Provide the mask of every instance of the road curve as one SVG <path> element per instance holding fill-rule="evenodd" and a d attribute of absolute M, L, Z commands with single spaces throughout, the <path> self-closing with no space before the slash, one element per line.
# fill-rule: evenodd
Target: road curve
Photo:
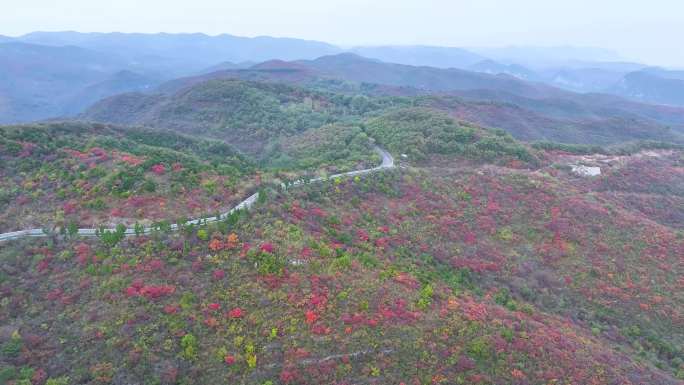
<path fill-rule="evenodd" d="M 375 151 L 382 157 L 382 161 L 380 165 L 373 168 L 359 170 L 336 174 L 323 178 L 315 178 L 307 181 L 303 180 L 298 180 L 281 186 L 285 188 L 294 187 L 299 185 L 344 177 L 360 175 L 393 168 L 395 167 L 393 158 L 391 154 L 382 148 L 375 146 Z M 185 222 L 185 225 L 216 222 L 224 219 L 236 211 L 249 208 L 256 202 L 259 193 L 255 193 L 245 199 L 228 211 L 215 217 L 193 219 Z M 18 231 L 4 233 L 0 234 L 0 242 L 23 238 L 36 237 L 46 237 L 50 235 L 42 229 L 27 229 Z M 77 233 L 79 236 L 94 237 L 97 233 L 97 229 L 91 228 L 80 228 Z M 136 235 L 135 228 L 126 228 L 125 235 Z M 144 227 L 142 233 L 149 233 L 153 231 L 153 227 Z M 178 224 L 171 224 L 171 230 L 178 230 Z M 116 229 L 105 229 L 105 231 L 113 231 Z"/>

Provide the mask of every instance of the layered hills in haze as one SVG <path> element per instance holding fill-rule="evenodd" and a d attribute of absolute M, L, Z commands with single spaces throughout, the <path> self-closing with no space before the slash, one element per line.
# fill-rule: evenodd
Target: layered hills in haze
<path fill-rule="evenodd" d="M 270 61 L 246 69 L 226 70 L 172 81 L 161 85 L 155 94 L 127 94 L 103 100 L 85 112 L 83 118 L 117 123 L 153 125 L 165 120 L 177 127 L 184 119 L 159 106 L 177 102 L 188 108 L 209 108 L 201 103 L 184 100 L 186 96 L 205 92 L 209 86 L 217 86 L 209 80 L 231 79 L 288 84 L 348 95 L 361 93 L 373 98 L 399 97 L 404 103 L 426 106 L 444 111 L 455 117 L 489 127 L 505 129 L 521 140 L 552 140 L 571 143 L 607 144 L 633 140 L 657 140 L 681 142 L 684 124 L 684 109 L 633 102 L 609 95 L 582 95 L 558 89 L 539 83 L 530 83 L 508 75 L 494 75 L 455 69 L 443 69 L 387 63 L 361 57 L 354 54 L 340 54 L 311 60 L 290 62 Z M 220 99 L 212 99 L 213 108 L 226 111 L 231 108 L 229 102 L 222 108 Z"/>
<path fill-rule="evenodd" d="M 646 65 L 619 62 L 619 57 L 600 50 L 567 47 L 535 48 L 516 47 L 499 50 L 471 50 L 453 47 L 409 46 L 381 46 L 344 49 L 327 43 L 297 39 L 262 37 L 248 38 L 229 35 L 89 33 L 65 32 L 35 32 L 19 37 L 1 37 L 0 45 L 0 122 L 8 123 L 75 115 L 100 98 L 123 92 L 148 90 L 163 81 L 220 70 L 243 68 L 269 60 L 309 60 L 344 53 L 351 53 L 381 61 L 375 68 L 366 63 L 361 74 L 349 63 L 323 61 L 310 63 L 347 80 L 363 81 L 388 85 L 408 85 L 415 88 L 443 91 L 489 89 L 490 77 L 479 77 L 476 73 L 495 75 L 508 75 L 510 84 L 506 91 L 518 94 L 526 88 L 540 86 L 513 81 L 537 82 L 579 93 L 596 92 L 611 94 L 646 103 L 682 106 L 681 79 L 667 75 L 677 71 L 642 71 Z M 35 71 L 36 63 L 51 63 L 42 71 Z M 419 66 L 407 72 L 401 65 Z M 447 75 L 433 76 L 439 68 Z M 386 72 L 390 62 L 398 64 Z M 506 76 L 500 76 L 498 82 L 505 82 Z M 457 84 L 452 77 L 461 77 Z"/>

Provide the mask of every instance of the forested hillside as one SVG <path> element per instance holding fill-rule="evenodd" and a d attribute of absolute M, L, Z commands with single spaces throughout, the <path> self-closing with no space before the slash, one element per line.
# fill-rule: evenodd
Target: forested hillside
<path fill-rule="evenodd" d="M 546 384 L 550 383 L 643 384 L 681 384 L 682 373 L 682 261 L 684 238 L 682 232 L 615 205 L 606 197 L 586 193 L 574 175 L 564 170 L 562 157 L 538 171 L 470 163 L 464 157 L 453 157 L 448 166 L 404 169 L 283 191 L 269 190 L 264 201 L 248 212 L 208 227 L 189 227 L 178 233 L 159 232 L 106 245 L 98 240 L 28 240 L 11 243 L 0 250 L 2 301 L 2 376 L 6 381 L 49 377 L 53 383 L 117 383 L 203 384 L 220 382 L 270 384 L 367 383 Z M 630 174 L 616 172 L 596 182 L 619 186 Z"/>
<path fill-rule="evenodd" d="M 487 130 L 465 123 L 459 123 L 447 115 L 428 109 L 416 108 L 394 110 L 367 122 L 367 133 L 390 150 L 398 154 L 403 153 L 413 159 L 422 160 L 430 154 L 458 155 L 473 159 L 493 161 L 502 160 L 504 155 L 510 158 L 526 162 L 533 161 L 533 156 L 526 147 L 515 140 L 502 130 L 497 131 Z"/>
<path fill-rule="evenodd" d="M 127 94 L 102 101 L 84 114 L 83 118 L 106 122 L 142 125 L 170 129 L 185 133 L 202 135 L 224 140 L 241 150 L 256 155 L 270 142 L 276 142 L 283 137 L 297 134 L 332 123 L 358 123 L 364 114 L 386 108 L 394 103 L 390 98 L 371 99 L 363 96 L 349 96 L 318 91 L 276 83 L 230 80 L 211 80 L 187 87 L 171 95 L 159 95 Z"/>

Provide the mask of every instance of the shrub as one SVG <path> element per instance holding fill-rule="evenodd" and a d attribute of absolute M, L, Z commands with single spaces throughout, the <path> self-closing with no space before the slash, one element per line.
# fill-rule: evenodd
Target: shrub
<path fill-rule="evenodd" d="M 272 274 L 281 274 L 286 264 L 284 258 L 281 257 L 275 254 L 262 251 L 251 253 L 250 259 L 254 262 L 257 267 L 259 273 L 263 275 Z"/>
<path fill-rule="evenodd" d="M 104 229 L 104 227 L 102 227 L 98 230 L 96 234 L 102 241 L 106 245 L 110 247 L 116 246 L 119 242 L 125 238 L 126 226 L 122 224 L 118 224 L 114 230 L 114 231 Z"/>
<path fill-rule="evenodd" d="M 155 192 L 157 188 L 157 184 L 152 180 L 151 179 L 147 179 L 143 182 L 142 187 L 142 189 L 144 192 L 151 193 Z"/>
<path fill-rule="evenodd" d="M 421 289 L 419 294 L 419 298 L 417 304 L 418 307 L 424 310 L 428 308 L 432 304 L 433 294 L 433 287 L 429 284 L 425 284 Z"/>
<path fill-rule="evenodd" d="M 484 361 L 490 358 L 491 354 L 491 347 L 489 342 L 483 337 L 478 337 L 471 341 L 468 345 L 467 350 L 470 356 L 477 361 Z"/>
<path fill-rule="evenodd" d="M 197 340 L 195 336 L 191 334 L 185 334 L 181 339 L 181 346 L 182 350 L 181 353 L 182 357 L 188 360 L 195 360 L 197 357 L 198 348 L 198 344 Z"/>
<path fill-rule="evenodd" d="M 46 381 L 45 385 L 70 385 L 70 378 L 67 376 L 64 376 L 56 378 L 51 378 Z"/>
<path fill-rule="evenodd" d="M 15 367 L 13 366 L 6 366 L 8 367 L 4 367 L 0 368 L 0 383 L 7 384 L 11 380 L 15 379 L 17 376 L 17 371 Z"/>
<path fill-rule="evenodd" d="M 144 234 L 145 230 L 145 226 L 139 223 L 136 223 L 134 226 L 134 231 L 136 235 L 136 236 L 140 236 Z"/>
<path fill-rule="evenodd" d="M 106 204 L 103 198 L 96 198 L 96 199 L 89 201 L 84 204 L 85 207 L 95 210 L 103 210 L 106 208 Z"/>
<path fill-rule="evenodd" d="M 3 356 L 11 358 L 14 358 L 18 356 L 23 346 L 23 340 L 21 336 L 18 331 L 14 331 L 11 336 L 9 340 L 5 342 L 0 350 Z"/>
<path fill-rule="evenodd" d="M 205 241 L 207 241 L 209 237 L 208 232 L 204 229 L 198 229 L 197 232 L 197 236 L 200 240 Z"/>

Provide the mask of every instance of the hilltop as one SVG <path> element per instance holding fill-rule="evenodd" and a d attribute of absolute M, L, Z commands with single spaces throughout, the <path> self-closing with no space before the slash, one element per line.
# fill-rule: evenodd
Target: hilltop
<path fill-rule="evenodd" d="M 254 154 L 259 153 L 270 141 L 277 141 L 281 136 L 293 135 L 331 123 L 354 122 L 354 118 L 371 109 L 378 109 L 384 106 L 360 98 L 361 104 L 353 103 L 356 98 L 337 95 L 278 83 L 246 81 L 230 79 L 215 79 L 184 88 L 172 94 L 126 94 L 104 100 L 91 108 L 81 117 L 85 119 L 122 124 L 144 125 L 219 138 L 246 152 Z"/>
<path fill-rule="evenodd" d="M 174 220 L 217 210 L 239 201 L 246 192 L 256 184 L 256 165 L 223 142 L 194 139 L 168 132 L 94 124 L 68 123 L 54 123 L 44 125 L 0 126 L 0 175 L 3 181 L 0 191 L 0 228 L 2 232 L 26 228 L 79 225 L 101 225 L 145 223 L 158 220 Z"/>

